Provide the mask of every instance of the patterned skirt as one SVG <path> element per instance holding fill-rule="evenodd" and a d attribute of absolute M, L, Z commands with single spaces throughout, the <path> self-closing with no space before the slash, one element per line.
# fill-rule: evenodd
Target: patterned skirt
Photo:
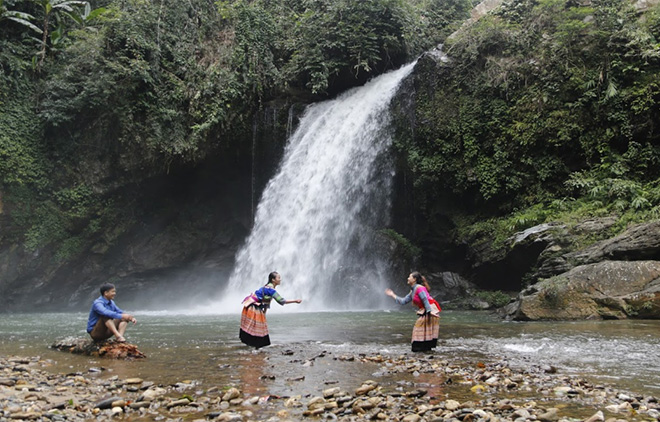
<path fill-rule="evenodd" d="M 267 326 L 265 310 L 256 305 L 251 305 L 247 307 L 244 307 L 242 311 L 239 335 L 240 340 L 247 345 L 252 346 L 256 348 L 260 348 L 271 344 Z"/>
<path fill-rule="evenodd" d="M 412 352 L 429 351 L 436 347 L 439 334 L 439 322 L 440 318 L 433 316 L 429 313 L 424 314 L 419 316 L 414 326 L 412 336 Z"/>

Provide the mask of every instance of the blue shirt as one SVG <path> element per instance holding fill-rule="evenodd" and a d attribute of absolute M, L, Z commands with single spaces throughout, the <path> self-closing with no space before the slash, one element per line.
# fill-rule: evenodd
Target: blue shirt
<path fill-rule="evenodd" d="M 279 294 L 275 289 L 273 284 L 269 283 L 256 291 L 255 290 L 255 295 L 262 304 L 264 306 L 269 309 L 271 300 L 274 299 L 281 305 L 285 304 L 286 300 L 282 297 Z"/>
<path fill-rule="evenodd" d="M 100 317 L 106 317 L 112 319 L 121 319 L 123 311 L 115 305 L 114 301 L 106 299 L 102 295 L 93 302 L 88 319 L 87 332 L 91 332 L 98 321 Z"/>

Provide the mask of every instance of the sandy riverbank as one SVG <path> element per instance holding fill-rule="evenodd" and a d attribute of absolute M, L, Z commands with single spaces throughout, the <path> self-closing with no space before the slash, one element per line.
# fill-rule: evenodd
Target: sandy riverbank
<path fill-rule="evenodd" d="M 379 369 L 373 378 L 358 382 L 358 387 L 335 384 L 321 385 L 314 391 L 300 391 L 288 397 L 270 395 L 252 396 L 243 393 L 240 385 L 205 385 L 195 380 L 185 380 L 169 385 L 159 385 L 149 380 L 100 375 L 97 368 L 90 368 L 89 372 L 68 374 L 51 372 L 52 362 L 35 357 L 0 357 L 0 420 L 65 421 L 102 420 L 151 421 L 258 421 L 336 420 L 343 421 L 380 420 L 413 422 L 422 421 L 510 421 L 521 422 L 531 420 L 546 422 L 586 420 L 591 421 L 660 421 L 660 405 L 655 397 L 620 391 L 611 386 L 594 385 L 583 379 L 563 375 L 551 367 L 512 368 L 503 362 L 452 362 L 434 355 L 408 353 L 400 356 L 372 355 L 336 355 L 325 353 L 313 358 L 357 365 L 377 365 Z M 303 351 L 287 351 L 295 355 Z"/>

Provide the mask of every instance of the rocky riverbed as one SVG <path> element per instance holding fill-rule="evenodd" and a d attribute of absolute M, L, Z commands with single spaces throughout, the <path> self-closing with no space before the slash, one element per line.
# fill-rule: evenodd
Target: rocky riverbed
<path fill-rule="evenodd" d="M 328 382 L 313 391 L 301 391 L 286 397 L 271 395 L 250 396 L 241 390 L 241 385 L 206 385 L 196 380 L 181 380 L 168 386 L 137 378 L 122 378 L 104 372 L 102 368 L 90 367 L 88 371 L 65 374 L 49 371 L 54 362 L 36 357 L 0 357 L 0 420 L 15 421 L 81 421 L 85 420 L 168 421 L 275 421 L 326 420 L 351 421 L 374 420 L 415 422 L 420 421 L 510 421 L 514 422 L 535 421 L 547 422 L 564 421 L 660 421 L 660 405 L 657 397 L 617 390 L 614 386 L 596 385 L 585 379 L 564 375 L 551 366 L 512 367 L 505 362 L 457 362 L 432 354 L 407 354 L 392 356 L 378 354 L 338 355 L 323 353 L 312 358 L 354 365 L 377 365 L 379 369 L 372 379 L 359 380 L 356 385 L 346 386 Z M 285 350 L 292 358 L 303 357 L 305 350 Z"/>

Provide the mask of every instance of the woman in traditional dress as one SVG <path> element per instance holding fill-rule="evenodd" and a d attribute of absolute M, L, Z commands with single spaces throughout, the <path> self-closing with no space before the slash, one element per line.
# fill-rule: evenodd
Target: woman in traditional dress
<path fill-rule="evenodd" d="M 398 304 L 403 305 L 412 301 L 414 306 L 418 308 L 418 318 L 414 326 L 412 336 L 412 352 L 425 351 L 429 351 L 437 346 L 437 341 L 439 333 L 439 313 L 441 309 L 439 304 L 429 293 L 430 288 L 424 276 L 417 272 L 412 272 L 407 279 L 407 284 L 411 287 L 411 291 L 403 298 L 399 297 L 390 289 L 385 289 L 385 294 L 393 298 Z"/>
<path fill-rule="evenodd" d="M 302 299 L 290 300 L 286 300 L 280 296 L 275 288 L 281 284 L 281 278 L 280 274 L 276 272 L 271 272 L 268 277 L 268 283 L 245 298 L 243 302 L 243 308 L 241 318 L 239 337 L 242 342 L 257 349 L 271 344 L 269 336 L 266 318 L 266 311 L 269 309 L 272 298 L 281 305 L 293 303 L 301 303 Z"/>

